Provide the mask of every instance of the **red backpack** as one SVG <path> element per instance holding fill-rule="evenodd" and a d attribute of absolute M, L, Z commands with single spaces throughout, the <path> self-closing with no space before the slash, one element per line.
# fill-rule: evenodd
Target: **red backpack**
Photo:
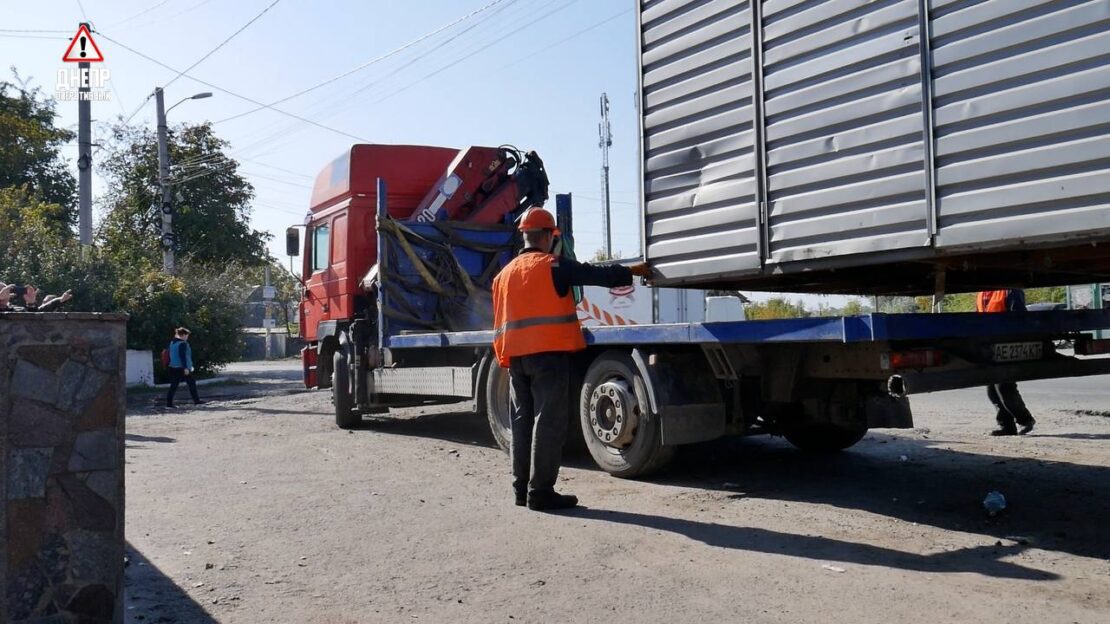
<path fill-rule="evenodd" d="M 161 363 L 164 368 L 169 368 L 171 360 L 169 349 L 167 347 L 161 351 Z"/>

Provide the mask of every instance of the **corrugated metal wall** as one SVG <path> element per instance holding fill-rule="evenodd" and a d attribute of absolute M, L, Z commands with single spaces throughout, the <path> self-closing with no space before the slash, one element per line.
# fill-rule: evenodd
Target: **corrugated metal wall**
<path fill-rule="evenodd" d="M 763 72 L 769 241 L 769 262 L 776 263 L 928 244 L 922 88 L 917 0 L 768 0 L 763 3 Z"/>
<path fill-rule="evenodd" d="M 864 255 L 895 251 L 902 261 L 917 261 L 1029 241 L 1110 236 L 1110 0 L 641 0 L 641 103 L 647 256 L 661 272 L 661 285 L 704 285 L 722 277 L 865 265 L 883 262 Z"/>
<path fill-rule="evenodd" d="M 658 0 L 642 2 L 641 23 L 642 84 L 641 93 L 647 251 L 654 264 L 669 276 L 678 277 L 760 270 L 754 146 L 754 122 L 750 14 L 747 3 L 734 0 Z"/>
<path fill-rule="evenodd" d="M 1013 0 L 982 2 L 962 0 L 933 0 L 932 9 L 939 248 L 997 245 L 1040 238 L 1090 234 L 1097 229 L 1110 230 L 1110 22 L 1110 0 Z"/>

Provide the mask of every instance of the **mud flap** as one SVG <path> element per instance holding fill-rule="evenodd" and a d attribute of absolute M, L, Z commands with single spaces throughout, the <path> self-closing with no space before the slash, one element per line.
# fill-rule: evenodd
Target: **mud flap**
<path fill-rule="evenodd" d="M 898 398 L 887 395 L 872 395 L 865 398 L 865 411 L 868 428 L 914 428 L 912 413 L 908 398 L 904 397 Z"/>
<path fill-rule="evenodd" d="M 715 376 L 701 351 L 656 353 L 645 353 L 638 349 L 633 351 L 633 359 L 644 381 L 652 411 L 659 416 L 661 439 L 662 444 L 669 446 L 706 441 L 722 437 L 726 432 L 726 411 Z"/>

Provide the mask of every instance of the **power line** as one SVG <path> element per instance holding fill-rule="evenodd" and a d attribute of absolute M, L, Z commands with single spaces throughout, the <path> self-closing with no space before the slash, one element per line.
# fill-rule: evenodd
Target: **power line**
<path fill-rule="evenodd" d="M 243 175 L 255 177 L 275 182 L 312 190 L 313 186 L 304 184 L 297 182 L 292 182 L 273 176 L 262 174 L 255 172 L 244 171 Z"/>
<path fill-rule="evenodd" d="M 0 33 L 68 33 L 72 31 L 66 30 L 42 29 L 0 29 Z"/>
<path fill-rule="evenodd" d="M 370 142 L 370 140 L 314 121 L 287 111 L 272 107 L 252 98 L 231 91 L 227 89 L 192 76 L 185 76 L 196 82 L 236 98 L 268 108 L 273 111 L 319 128 L 362 142 Z M 178 70 L 128 46 L 99 31 L 94 31 L 100 36 L 148 61 L 174 72 Z"/>
<path fill-rule="evenodd" d="M 0 32 L 0 37 L 16 39 L 35 39 L 58 40 L 68 40 L 68 37 L 62 37 L 45 35 L 25 34 L 11 34 L 3 32 Z"/>
<path fill-rule="evenodd" d="M 356 73 L 379 62 L 383 61 L 482 13 L 502 3 L 507 0 L 495 0 L 435 30 L 425 34 L 403 45 L 338 75 L 320 82 L 312 86 L 275 101 L 270 102 L 270 105 L 276 105 L 303 95 Z M 220 123 L 236 119 L 264 109 L 260 107 L 219 120 L 213 123 Z M 508 0 L 510 4 L 518 0 Z"/>
<path fill-rule="evenodd" d="M 163 0 L 163 1 L 136 13 L 124 19 L 109 25 L 109 27 L 112 27 L 120 25 L 151 12 L 168 3 L 171 0 Z M 78 0 L 78 1 L 80 5 L 80 0 Z"/>
<path fill-rule="evenodd" d="M 494 45 L 502 42 L 504 38 L 498 38 L 464 56 L 457 58 L 456 60 L 441 68 L 428 74 L 408 85 L 372 102 L 371 104 L 378 104 L 399 94 L 439 74 L 472 57 Z M 565 9 L 579 1 L 580 0 L 570 0 L 569 2 L 547 12 L 519 27 L 518 31 L 523 30 L 545 19 L 551 15 Z"/>
<path fill-rule="evenodd" d="M 328 117 L 351 107 L 345 106 L 341 103 L 355 101 L 355 96 L 441 49 L 452 42 L 485 23 L 490 21 L 516 3 L 519 0 L 511 0 L 506 4 L 498 7 L 492 12 L 440 43 L 435 47 L 417 56 L 405 63 L 395 68 L 383 76 L 369 82 L 353 91 L 326 103 L 324 107 L 318 107 L 315 117 Z M 239 154 L 249 152 L 279 139 L 289 140 L 292 133 L 291 129 L 287 126 L 251 142 L 235 150 Z"/>
<path fill-rule="evenodd" d="M 454 61 L 426 75 L 417 81 L 399 89 L 371 103 L 376 104 L 384 101 L 466 60 L 496 44 L 505 42 L 506 36 L 503 32 L 517 33 L 554 13 L 565 9 L 579 0 L 571 0 L 565 4 L 533 20 L 521 25 L 512 25 L 499 31 L 494 38 L 463 56 L 454 55 Z M 442 48 L 455 39 L 480 24 L 475 24 L 426 53 L 411 60 L 407 63 L 396 68 L 381 78 L 364 85 L 340 100 L 347 103 L 335 109 L 329 114 L 334 114 L 365 103 L 355 100 L 354 97 L 396 74 Z"/>
<path fill-rule="evenodd" d="M 578 31 L 539 50 L 535 51 L 512 62 L 503 66 L 502 70 L 511 67 L 569 41 L 606 24 L 622 16 L 631 12 L 633 8 L 628 8 L 604 20 L 586 28 Z"/>
<path fill-rule="evenodd" d="M 254 17 L 210 51 L 184 70 L 180 71 L 176 76 L 163 86 L 163 89 L 170 85 L 183 75 L 197 66 L 216 52 L 268 12 L 277 4 L 282 0 L 274 0 L 269 5 Z"/>
<path fill-rule="evenodd" d="M 81 0 L 77 0 L 77 4 L 82 14 L 82 16 L 85 22 L 88 22 L 87 14 Z"/>

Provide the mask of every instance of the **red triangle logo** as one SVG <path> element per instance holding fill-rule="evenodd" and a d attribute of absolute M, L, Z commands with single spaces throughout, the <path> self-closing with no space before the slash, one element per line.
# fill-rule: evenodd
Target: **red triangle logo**
<path fill-rule="evenodd" d="M 86 25 L 82 24 L 71 41 L 64 55 L 62 60 L 66 62 L 103 62 L 104 58 L 98 47 L 92 37 Z"/>

